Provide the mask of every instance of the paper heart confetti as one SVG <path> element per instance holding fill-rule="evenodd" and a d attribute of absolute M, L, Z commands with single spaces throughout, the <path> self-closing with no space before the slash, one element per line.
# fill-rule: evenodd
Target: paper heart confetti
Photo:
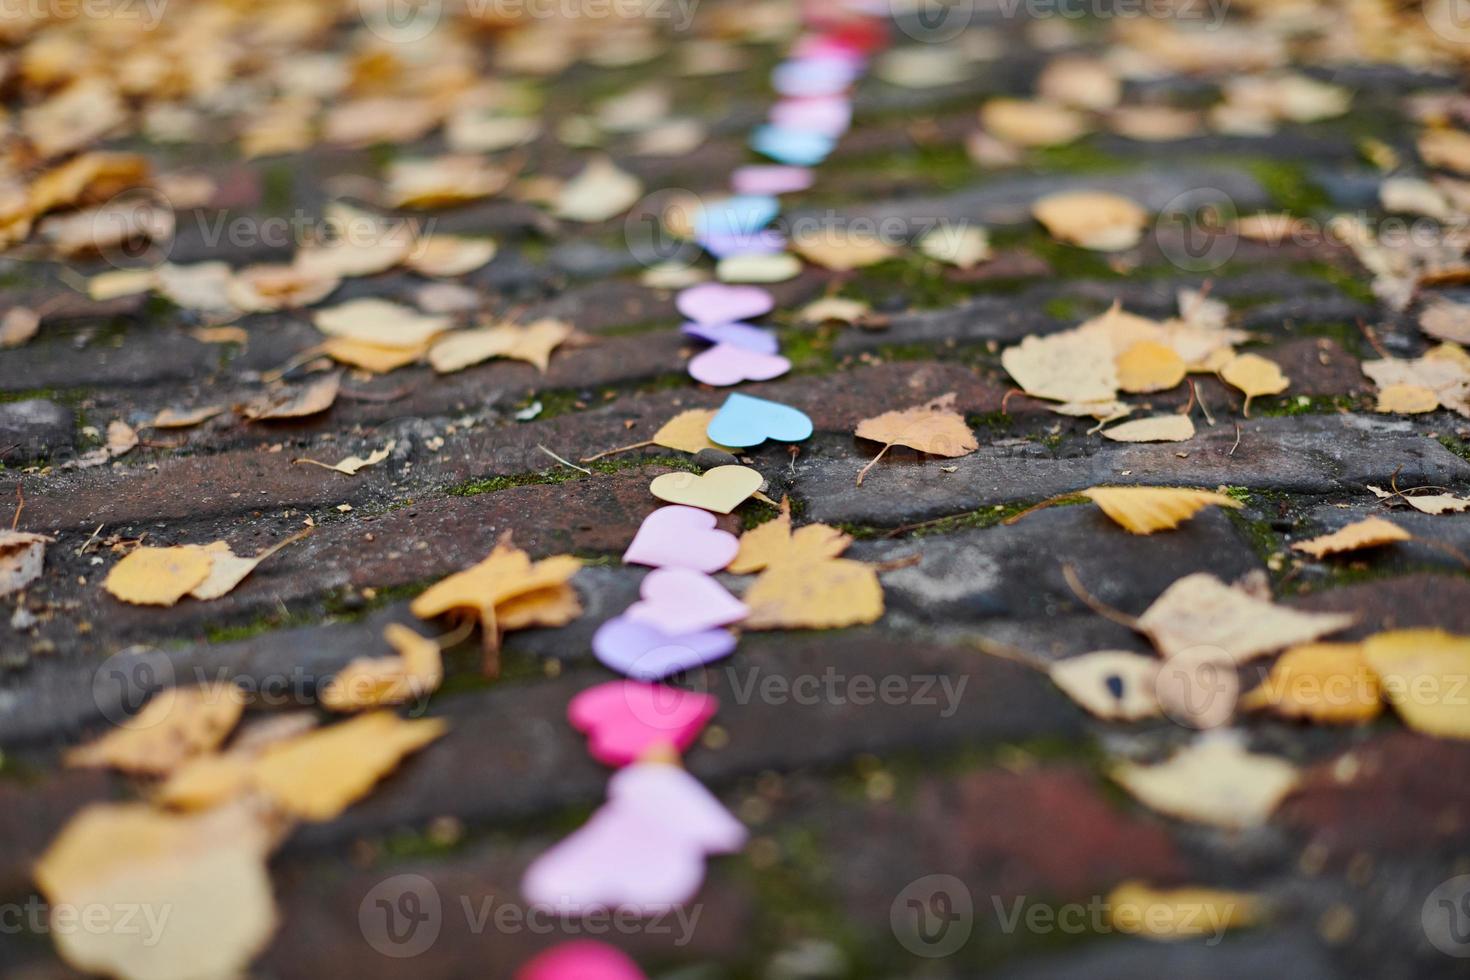
<path fill-rule="evenodd" d="M 671 746 L 681 753 L 693 743 L 717 709 L 718 701 L 710 695 L 661 685 L 629 681 L 611 681 L 579 693 L 568 705 L 568 720 L 575 729 L 588 735 L 590 752 L 599 762 L 618 767 L 629 765 L 660 746 Z"/>
<path fill-rule="evenodd" d="M 540 954 L 524 965 L 515 975 L 515 980 L 647 980 L 646 976 L 626 954 L 615 948 L 594 940 L 576 940 L 555 947 Z"/>
<path fill-rule="evenodd" d="M 730 386 L 746 381 L 766 381 L 780 376 L 791 370 L 791 362 L 785 357 L 753 351 L 737 345 L 720 343 L 697 355 L 688 362 L 687 369 L 690 375 L 698 381 L 715 386 Z"/>
<path fill-rule="evenodd" d="M 625 909 L 651 916 L 692 900 L 702 883 L 706 855 L 736 851 L 746 842 L 746 830 L 699 782 L 679 767 L 660 763 L 638 763 L 619 770 L 609 782 L 609 799 L 584 826 L 532 862 L 522 881 L 522 893 L 532 905 L 574 915 L 600 909 Z"/>
<path fill-rule="evenodd" d="M 739 234 L 754 234 L 767 226 L 780 212 L 780 203 L 773 195 L 737 195 L 707 203 L 695 219 L 695 231 L 697 236 Z"/>
<path fill-rule="evenodd" d="M 826 159 L 835 146 L 834 138 L 822 134 L 797 130 L 771 125 L 759 127 L 752 135 L 750 145 L 755 151 L 784 164 L 806 167 L 817 165 Z"/>
<path fill-rule="evenodd" d="M 768 291 L 754 286 L 735 286 L 718 283 L 704 283 L 682 290 L 676 299 L 676 306 L 680 313 L 698 323 L 724 323 L 746 320 L 764 315 L 774 309 L 774 299 Z"/>
<path fill-rule="evenodd" d="M 657 567 L 683 567 L 706 573 L 712 573 L 724 569 L 739 550 L 739 541 L 733 534 L 716 528 L 716 516 L 703 509 L 679 505 L 658 508 L 646 517 L 623 557 L 624 564 L 639 564 Z"/>
<path fill-rule="evenodd" d="M 793 130 L 809 132 L 829 137 L 837 137 L 844 133 L 850 125 L 852 114 L 851 104 L 846 99 L 830 97 L 780 101 L 774 106 L 770 114 L 772 125 Z"/>
<path fill-rule="evenodd" d="M 652 681 L 678 674 L 723 658 L 734 651 L 736 643 L 735 635 L 726 629 L 712 629 L 680 635 L 670 635 L 649 624 L 633 620 L 624 615 L 608 620 L 593 634 L 592 647 L 596 658 L 607 667 L 634 679 Z"/>
<path fill-rule="evenodd" d="M 784 235 L 774 229 L 764 229 L 753 232 L 700 233 L 696 238 L 707 251 L 718 259 L 734 258 L 756 255 L 772 255 L 782 252 L 788 244 Z"/>
<path fill-rule="evenodd" d="M 773 195 L 799 192 L 811 188 L 814 178 L 812 171 L 804 167 L 776 165 L 752 165 L 736 169 L 731 176 L 732 187 L 740 194 L 760 194 Z"/>
<path fill-rule="evenodd" d="M 670 503 L 688 505 L 727 515 L 759 489 L 764 481 L 759 472 L 751 468 L 737 465 L 726 465 L 713 468 L 702 474 L 679 472 L 663 474 L 653 480 L 649 488 L 653 496 Z"/>
<path fill-rule="evenodd" d="M 811 436 L 813 428 L 810 418 L 795 408 L 776 402 L 736 393 L 730 396 L 707 428 L 710 439 L 720 444 L 739 448 L 755 446 L 768 439 L 786 442 L 798 442 Z"/>
<path fill-rule="evenodd" d="M 688 569 L 662 568 L 649 573 L 644 579 L 640 591 L 642 599 L 626 609 L 625 616 L 634 621 L 652 625 L 662 632 L 672 635 L 690 634 L 737 622 L 749 615 L 749 609 L 709 575 Z"/>
<path fill-rule="evenodd" d="M 860 69 L 851 59 L 838 57 L 814 57 L 784 62 L 772 72 L 772 85 L 780 94 L 790 97 L 814 97 L 835 96 L 847 89 L 856 79 Z"/>
<path fill-rule="evenodd" d="M 687 323 L 682 328 L 683 333 L 714 344 L 729 344 L 749 350 L 767 354 L 776 354 L 780 348 L 775 334 L 768 330 L 741 323 Z"/>

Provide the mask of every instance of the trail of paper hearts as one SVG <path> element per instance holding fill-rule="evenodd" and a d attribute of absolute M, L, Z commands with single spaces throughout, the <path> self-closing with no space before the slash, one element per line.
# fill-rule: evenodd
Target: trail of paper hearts
<path fill-rule="evenodd" d="M 738 850 L 745 841 L 745 828 L 681 768 L 659 753 L 686 749 L 718 707 L 714 698 L 635 679 L 592 687 L 574 699 L 568 715 L 573 725 L 589 735 L 590 752 L 603 763 L 622 767 L 609 784 L 608 800 L 582 828 L 534 861 L 521 887 L 528 900 L 569 910 L 616 906 L 654 912 L 691 899 L 702 883 L 706 856 Z M 861 0 L 803 3 L 804 33 L 772 75 L 772 85 L 783 98 L 751 137 L 751 147 L 776 162 L 742 167 L 732 176 L 733 195 L 703 217 L 697 238 L 715 258 L 768 253 L 785 245 L 778 234 L 764 227 L 780 213 L 775 195 L 803 191 L 812 185 L 811 167 L 823 162 L 851 121 L 850 90 L 886 37 L 886 20 Z M 674 628 L 737 620 L 743 606 L 705 575 L 723 569 L 735 553 L 711 520 L 694 507 L 674 506 L 654 511 L 631 545 L 623 561 L 655 565 L 644 600 L 600 630 L 603 662 L 618 667 L 648 666 L 646 655 L 682 651 L 665 664 L 672 672 L 728 654 L 734 637 L 722 629 L 662 638 L 656 631 L 641 639 L 631 635 L 672 614 L 662 603 L 688 595 L 692 604 L 724 606 L 719 613 L 675 616 Z M 767 315 L 775 306 L 770 293 L 758 287 L 708 283 L 682 291 L 675 304 L 691 322 L 685 332 L 716 345 L 690 363 L 695 379 L 717 384 L 769 379 L 790 370 L 772 333 L 743 321 Z M 540 956 L 519 975 L 524 980 L 562 980 L 597 962 L 608 977 L 639 977 L 634 965 L 606 947 L 571 942 Z M 756 428 L 777 439 L 801 440 L 811 436 L 810 419 L 791 407 L 735 394 L 743 413 L 736 418 L 746 445 L 758 444 Z M 681 535 L 693 546 L 679 549 Z M 616 637 L 606 628 L 620 622 Z"/>

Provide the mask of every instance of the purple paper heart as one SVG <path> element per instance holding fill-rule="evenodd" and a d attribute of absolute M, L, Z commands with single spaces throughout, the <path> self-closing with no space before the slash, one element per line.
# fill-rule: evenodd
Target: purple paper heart
<path fill-rule="evenodd" d="M 521 892 L 531 905 L 579 915 L 599 909 L 627 909 L 651 916 L 692 900 L 702 883 L 707 854 L 736 852 L 746 841 L 746 829 L 697 780 L 678 766 L 642 762 L 620 769 L 609 782 L 608 799 L 583 826 L 536 859 L 523 876 Z"/>
<path fill-rule="evenodd" d="M 770 120 L 775 126 L 787 129 L 805 131 L 833 137 L 842 135 L 850 127 L 852 111 L 850 102 L 842 96 L 806 99 L 782 100 L 771 109 Z"/>
<path fill-rule="evenodd" d="M 736 169 L 731 176 L 732 187 L 739 193 L 774 195 L 804 191 L 813 186 L 814 174 L 809 168 L 778 165 L 750 165 Z"/>
<path fill-rule="evenodd" d="M 783 375 L 791 369 L 791 361 L 779 355 L 762 353 L 734 345 L 721 343 L 693 357 L 687 364 L 688 373 L 698 381 L 715 386 L 728 386 L 747 381 L 764 381 Z"/>
<path fill-rule="evenodd" d="M 593 651 L 598 660 L 606 666 L 636 680 L 654 681 L 710 663 L 729 655 L 736 648 L 736 638 L 729 630 L 712 629 L 680 635 L 668 635 L 651 625 L 633 620 L 624 615 L 607 620 L 595 633 L 592 640 Z"/>
<path fill-rule="evenodd" d="M 732 232 L 715 234 L 700 234 L 696 236 L 698 243 L 718 259 L 741 255 L 758 254 L 774 254 L 785 250 L 788 243 L 786 237 L 772 228 L 753 233 Z"/>
<path fill-rule="evenodd" d="M 779 349 L 778 339 L 774 333 L 765 329 L 741 323 L 717 323 L 703 324 L 690 322 L 683 325 L 682 333 L 715 344 L 729 344 L 762 353 L 775 354 Z"/>
<path fill-rule="evenodd" d="M 639 564 L 657 567 L 680 567 L 710 573 L 724 569 L 739 551 L 739 542 L 735 535 L 716 528 L 717 519 L 714 514 L 698 508 L 680 505 L 671 505 L 657 508 L 645 518 L 622 559 L 625 564 Z"/>
<path fill-rule="evenodd" d="M 860 65 L 846 58 L 828 56 L 820 56 L 789 60 L 778 65 L 772 73 L 772 85 L 780 95 L 791 97 L 819 97 L 839 94 L 847 89 L 856 79 L 860 71 Z"/>
<path fill-rule="evenodd" d="M 676 298 L 676 306 L 681 314 L 699 323 L 720 323 L 747 320 L 764 315 L 774 308 L 774 299 L 767 290 L 754 286 L 717 283 L 703 283 L 681 291 Z"/>
<path fill-rule="evenodd" d="M 709 575 L 691 570 L 678 568 L 660 568 L 644 577 L 640 590 L 642 600 L 631 605 L 623 614 L 629 619 L 650 625 L 669 636 L 682 636 L 737 622 L 749 615 L 749 609 Z"/>

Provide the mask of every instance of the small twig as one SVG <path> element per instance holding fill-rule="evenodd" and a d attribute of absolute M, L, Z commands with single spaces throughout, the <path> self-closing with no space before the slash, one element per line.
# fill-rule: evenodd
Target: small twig
<path fill-rule="evenodd" d="M 1113 622 L 1133 630 L 1140 630 L 1137 619 L 1107 605 L 1089 593 L 1082 584 L 1074 567 L 1067 563 L 1062 566 L 1064 579 L 1077 597 L 1094 612 Z"/>
<path fill-rule="evenodd" d="M 795 465 L 801 451 L 800 447 L 794 444 L 787 447 L 790 457 L 788 471 L 789 475 L 795 477 Z"/>
<path fill-rule="evenodd" d="M 473 632 L 478 622 L 474 617 L 466 617 L 461 620 L 456 628 L 445 634 L 434 638 L 440 649 L 445 650 L 452 648 L 467 639 Z"/>
<path fill-rule="evenodd" d="M 414 389 L 414 385 L 406 385 L 392 391 L 379 393 L 346 389 L 341 389 L 339 393 L 341 397 L 351 400 L 368 402 L 385 403 L 395 401 L 410 394 Z"/>
<path fill-rule="evenodd" d="M 913 566 L 919 564 L 922 559 L 922 555 L 916 553 L 904 557 L 879 563 L 875 563 L 871 566 L 875 572 L 882 573 Z"/>
<path fill-rule="evenodd" d="M 271 546 L 254 556 L 257 562 L 263 561 L 286 547 L 315 533 L 316 528 L 312 527 L 303 530 Z"/>
<path fill-rule="evenodd" d="M 607 456 L 656 445 L 652 439 L 640 442 L 607 450 L 588 457 L 583 457 L 580 461 L 584 463 L 598 460 Z"/>
<path fill-rule="evenodd" d="M 868 472 L 886 453 L 893 446 L 892 442 L 884 445 L 878 454 L 861 469 L 857 475 L 855 485 L 859 487 L 862 485 L 864 478 Z"/>
<path fill-rule="evenodd" d="M 261 375 L 261 382 L 270 383 L 281 379 L 291 372 L 321 355 L 324 345 L 317 345 L 299 353 L 277 368 Z"/>
<path fill-rule="evenodd" d="M 985 637 L 972 637 L 969 642 L 984 654 L 1017 663 L 1044 673 L 1050 673 L 1051 664 L 1044 659 L 1019 648 Z"/>
<path fill-rule="evenodd" d="M 1008 406 L 1010 398 L 1014 395 L 1024 395 L 1025 393 L 1021 388 L 1011 388 L 1006 393 L 1001 400 L 1000 410 L 1002 414 L 1009 415 Z"/>
<path fill-rule="evenodd" d="M 1191 380 L 1192 395 L 1197 398 L 1200 409 L 1206 420 L 1208 425 L 1212 427 L 1215 425 L 1215 420 L 1206 403 L 1202 397 L 1198 397 L 1192 378 Z"/>
<path fill-rule="evenodd" d="M 16 489 L 16 493 L 18 502 L 12 519 L 11 526 L 12 531 L 16 530 L 22 512 L 25 506 L 25 500 L 23 494 L 21 485 L 17 482 Z"/>
<path fill-rule="evenodd" d="M 1190 392 L 1189 402 L 1176 414 L 1187 416 L 1190 415 L 1197 400 L 1197 394 L 1195 382 L 1191 377 L 1187 379 Z"/>
<path fill-rule="evenodd" d="M 1236 436 L 1234 443 L 1229 451 L 1228 450 L 1227 456 L 1233 456 L 1241 441 L 1242 435 L 1242 430 L 1240 425 L 1237 421 L 1235 424 Z"/>
<path fill-rule="evenodd" d="M 1470 569 L 1470 558 L 1461 551 L 1446 542 L 1437 541 L 1415 536 L 1411 536 L 1410 540 L 1445 553 L 1457 560 L 1468 569 Z"/>
<path fill-rule="evenodd" d="M 1035 512 L 1060 504 L 1080 501 L 1087 499 L 1079 494 L 1063 494 L 1043 501 L 1024 510 L 1002 521 L 1002 526 L 1010 526 Z"/>
<path fill-rule="evenodd" d="M 1362 332 L 1372 348 L 1384 359 L 1391 359 L 1391 354 L 1385 349 L 1376 335 L 1376 332 L 1360 318 L 1357 321 Z"/>
<path fill-rule="evenodd" d="M 87 552 L 92 543 L 97 539 L 104 525 L 100 523 L 89 537 L 77 550 L 74 554 L 79 557 Z"/>
<path fill-rule="evenodd" d="M 592 471 L 584 467 L 572 463 L 541 444 L 537 444 L 536 448 L 559 463 L 572 469 L 587 475 L 592 475 Z"/>

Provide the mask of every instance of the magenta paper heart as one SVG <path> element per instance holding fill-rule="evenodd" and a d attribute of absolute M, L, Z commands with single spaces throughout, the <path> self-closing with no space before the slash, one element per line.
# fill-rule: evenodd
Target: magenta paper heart
<path fill-rule="evenodd" d="M 720 343 L 693 357 L 687 364 L 688 373 L 698 381 L 715 386 L 728 386 L 747 381 L 760 381 L 769 380 L 787 373 L 791 368 L 791 361 L 779 355 L 767 354 L 730 344 Z"/>
<path fill-rule="evenodd" d="M 775 195 L 805 191 L 813 185 L 814 175 L 810 168 L 777 165 L 750 165 L 736 169 L 731 176 L 732 187 L 739 194 Z"/>
<path fill-rule="evenodd" d="M 568 719 L 574 728 L 587 734 L 589 752 L 599 761 L 612 766 L 624 766 L 634 762 L 656 747 L 671 745 L 681 753 L 693 743 L 717 709 L 718 701 L 710 695 L 666 686 L 629 681 L 612 681 L 586 690 L 574 697 L 568 707 Z"/>
<path fill-rule="evenodd" d="M 671 636 L 696 633 L 737 622 L 749 615 L 749 609 L 714 579 L 703 573 L 681 568 L 659 568 L 648 574 L 643 580 L 640 591 L 643 601 L 635 602 L 623 614 L 631 620 L 648 624 Z"/>
<path fill-rule="evenodd" d="M 713 629 L 681 635 L 668 635 L 648 623 L 636 621 L 622 615 L 608 620 L 597 629 L 592 640 L 592 648 L 597 659 L 606 666 L 636 680 L 653 681 L 684 672 L 728 656 L 736 648 L 736 638 L 729 630 Z"/>
<path fill-rule="evenodd" d="M 775 354 L 780 349 L 776 335 L 769 330 L 740 323 L 715 323 L 703 324 L 690 322 L 681 328 L 684 334 L 698 338 L 712 344 L 729 344 L 762 353 Z"/>
<path fill-rule="evenodd" d="M 680 567 L 708 573 L 724 570 L 739 550 L 739 542 L 735 535 L 716 528 L 717 518 L 709 512 L 698 508 L 680 505 L 659 507 L 646 517 L 622 559 L 625 564 L 638 564 L 656 567 Z"/>
<path fill-rule="evenodd" d="M 515 980 L 647 980 L 646 976 L 631 958 L 617 948 L 592 940 L 577 940 L 556 946 L 540 954 L 524 965 L 515 975 Z"/>
<path fill-rule="evenodd" d="M 828 136 L 839 136 L 846 132 L 851 122 L 852 109 L 849 101 L 841 96 L 809 99 L 781 100 L 770 110 L 770 119 L 773 124 L 782 128 L 812 132 Z"/>
<path fill-rule="evenodd" d="M 764 315 L 774 308 L 774 299 L 768 291 L 755 286 L 714 283 L 703 283 L 681 291 L 676 298 L 676 308 L 686 317 L 699 323 L 715 323 L 741 321 Z"/>
<path fill-rule="evenodd" d="M 638 763 L 619 770 L 609 782 L 609 799 L 582 827 L 536 859 L 522 878 L 522 893 L 532 905 L 578 915 L 600 909 L 625 909 L 651 916 L 692 900 L 702 883 L 706 855 L 739 850 L 746 838 L 745 829 L 701 784 L 680 767 L 656 763 Z"/>

